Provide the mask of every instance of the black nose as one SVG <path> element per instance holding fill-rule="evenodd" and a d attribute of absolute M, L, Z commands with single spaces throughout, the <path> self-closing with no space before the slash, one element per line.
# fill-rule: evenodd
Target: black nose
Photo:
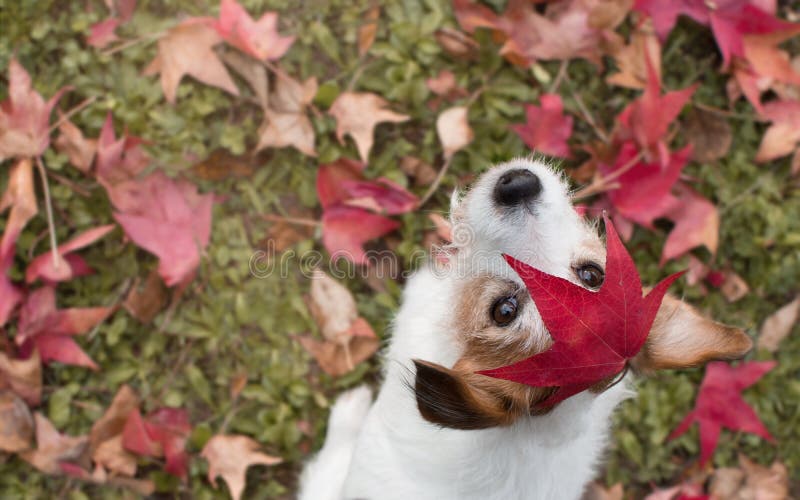
<path fill-rule="evenodd" d="M 499 179 L 494 190 L 494 197 L 496 202 L 500 205 L 507 206 L 511 206 L 532 200 L 540 194 L 542 187 L 539 178 L 527 169 L 514 169 L 503 174 Z"/>

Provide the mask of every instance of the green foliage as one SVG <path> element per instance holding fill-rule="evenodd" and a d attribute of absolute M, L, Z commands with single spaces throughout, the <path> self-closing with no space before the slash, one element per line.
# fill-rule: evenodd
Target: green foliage
<path fill-rule="evenodd" d="M 250 274 L 250 260 L 268 229 L 260 214 L 284 212 L 281 195 L 293 192 L 308 209 L 319 210 L 314 184 L 317 163 L 356 155 L 352 140 L 341 146 L 334 137 L 335 121 L 324 113 L 313 117 L 317 137 L 318 161 L 289 148 L 260 154 L 253 177 L 203 184 L 225 199 L 214 210 L 212 240 L 198 277 L 175 309 L 162 313 L 152 325 L 142 325 L 121 310 L 79 342 L 101 367 L 100 373 L 52 364 L 46 371 L 44 412 L 62 432 L 86 433 L 122 383 L 132 384 L 143 398 L 147 410 L 163 405 L 188 407 L 195 429 L 189 444 L 194 453 L 224 425 L 228 432 L 249 434 L 285 460 L 285 465 L 251 470 L 247 498 L 283 498 L 293 491 L 301 461 L 322 443 L 328 406 L 341 389 L 377 379 L 377 359 L 336 381 L 320 371 L 292 336 L 317 329 L 301 299 L 309 284 L 296 260 L 289 263 L 284 274 L 261 279 Z M 455 73 L 458 84 L 472 92 L 486 86 L 469 109 L 476 140 L 454 158 L 451 172 L 427 209 L 402 218 L 400 260 L 406 263 L 421 249 L 423 232 L 431 227 L 426 211 L 446 211 L 449 190 L 490 164 L 529 153 L 507 125 L 524 120 L 522 103 L 535 101 L 557 75 L 558 63 L 545 63 L 526 71 L 503 62 L 487 33 L 477 34 L 482 47 L 475 61 L 453 60 L 434 40 L 436 29 L 455 26 L 449 0 L 394 0 L 382 8 L 376 42 L 366 57 L 358 58 L 356 33 L 370 1 L 314 1 L 302 8 L 288 0 L 242 2 L 254 15 L 268 9 L 281 11 L 282 31 L 299 37 L 280 64 L 291 76 L 318 78 L 321 87 L 314 101 L 323 113 L 338 94 L 348 88 L 379 93 L 412 119 L 404 124 L 378 127 L 367 176 L 386 176 L 407 184 L 398 173 L 398 157 L 410 154 L 438 166 L 442 156 L 434 128 L 437 112 L 426 105 L 431 95 L 424 82 L 445 68 Z M 145 139 L 157 166 L 175 175 L 219 147 L 239 155 L 255 146 L 261 115 L 254 105 L 186 78 L 179 87 L 176 106 L 165 102 L 157 78 L 140 75 L 155 53 L 153 36 L 184 15 L 215 15 L 219 5 L 210 1 L 140 1 L 132 21 L 119 30 L 123 36 L 141 41 L 111 55 L 87 46 L 83 39 L 90 25 L 106 17 L 103 2 L 6 1 L 0 10 L 0 69 L 14 56 L 31 73 L 35 88 L 47 97 L 65 84 L 73 87 L 60 106 L 65 110 L 90 97 L 97 100 L 72 119 L 90 137 L 96 136 L 108 111 L 112 112 L 118 134 L 125 128 Z M 732 306 L 715 289 L 702 297 L 694 287 L 675 290 L 722 321 L 743 326 L 754 336 L 762 320 L 796 293 L 800 266 L 800 189 L 788 183 L 789 159 L 758 166 L 752 162 L 764 127 L 744 105 L 730 119 L 735 136 L 730 154 L 713 165 L 692 164 L 685 172 L 699 180 L 694 186 L 719 206 L 722 219 L 719 250 L 714 262 L 743 276 L 753 292 Z M 692 405 L 702 370 L 663 373 L 639 382 L 639 397 L 626 402 L 617 414 L 605 478 L 646 491 L 651 483 L 671 484 L 687 464 L 671 458 L 698 455 L 696 430 L 665 444 L 665 438 Z M 746 395 L 776 439 L 774 446 L 750 435 L 724 432 L 714 464 L 730 466 L 739 450 L 763 463 L 779 457 L 800 481 L 800 336 L 796 330 L 776 355 L 781 364 Z M 153 257 L 127 244 L 117 232 L 82 252 L 97 273 L 59 286 L 60 306 L 114 304 L 131 279 L 145 276 L 156 264 Z M 725 107 L 725 78 L 713 71 L 720 63 L 707 32 L 681 23 L 664 49 L 665 86 L 674 90 L 701 79 L 694 101 Z M 48 167 L 89 190 L 87 196 L 56 182 L 52 188 L 60 242 L 81 229 L 113 221 L 106 195 L 69 166 L 64 156 L 49 150 L 44 159 Z M 581 117 L 577 95 L 605 130 L 635 93 L 608 86 L 589 62 L 574 61 L 560 89 L 568 112 Z M 71 498 L 119 498 L 120 491 L 40 475 L 16 457 L 0 463 L 0 497 L 41 498 L 67 492 Z M 637 229 L 629 246 L 647 283 L 685 266 L 686 260 L 657 267 L 666 232 L 662 228 L 651 232 Z M 375 296 L 362 280 L 350 281 L 361 312 L 383 338 L 399 301 L 399 285 Z M 194 459 L 186 485 L 149 467 L 160 491 L 198 498 L 225 497 L 207 482 L 205 461 Z M 40 213 L 19 239 L 18 262 L 47 250 L 45 220 Z M 597 139 L 584 120 L 576 120 L 575 143 Z M 230 396 L 231 379 L 246 372 L 247 384 L 237 399 Z M 317 238 L 298 243 L 293 250 L 322 249 Z"/>

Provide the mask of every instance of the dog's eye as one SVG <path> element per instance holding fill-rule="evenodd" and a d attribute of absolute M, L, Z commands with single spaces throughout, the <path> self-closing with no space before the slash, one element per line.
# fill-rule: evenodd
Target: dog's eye
<path fill-rule="evenodd" d="M 493 321 L 499 326 L 506 326 L 512 322 L 517 317 L 518 309 L 518 303 L 516 297 L 505 297 L 496 301 L 492 307 L 491 313 Z"/>
<path fill-rule="evenodd" d="M 577 276 L 581 282 L 590 288 L 598 288 L 603 284 L 604 278 L 604 271 L 594 264 L 585 264 L 575 269 Z"/>

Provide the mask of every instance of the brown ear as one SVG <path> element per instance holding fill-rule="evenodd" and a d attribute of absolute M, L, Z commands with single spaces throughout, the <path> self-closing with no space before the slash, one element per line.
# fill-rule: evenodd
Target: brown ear
<path fill-rule="evenodd" d="M 414 360 L 416 367 L 415 391 L 418 408 L 422 416 L 428 421 L 445 427 L 466 430 L 482 429 L 510 424 L 513 419 L 511 414 L 501 401 L 487 392 L 473 385 L 461 374 L 437 364 L 419 360 Z"/>
<path fill-rule="evenodd" d="M 714 359 L 736 359 L 741 357 L 752 348 L 752 340 L 740 329 L 727 326 L 713 321 L 700 315 L 694 308 L 674 297 L 667 295 L 662 302 L 642 351 L 632 360 L 634 368 L 645 371 L 660 369 L 682 368 L 695 366 Z"/>

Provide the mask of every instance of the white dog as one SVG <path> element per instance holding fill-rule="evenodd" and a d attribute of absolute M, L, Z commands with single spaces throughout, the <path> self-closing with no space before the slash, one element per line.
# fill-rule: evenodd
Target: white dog
<path fill-rule="evenodd" d="M 595 229 L 571 207 L 566 182 L 541 162 L 518 160 L 490 169 L 462 199 L 455 195 L 451 215 L 455 237 L 444 264 L 432 264 L 409 279 L 385 359 L 385 380 L 374 404 L 369 389 L 363 386 L 341 396 L 332 409 L 325 446 L 307 466 L 301 479 L 301 500 L 343 499 L 577 499 L 592 479 L 608 438 L 611 413 L 619 403 L 632 394 L 626 382 L 605 381 L 541 413 L 531 409 L 553 392 L 476 374 L 480 370 L 507 365 L 547 349 L 553 343 L 522 281 L 502 259 L 503 252 L 548 273 L 594 289 L 602 285 L 605 248 Z M 637 371 L 694 366 L 711 359 L 742 357 L 752 345 L 743 331 L 706 320 L 681 300 L 666 296 L 645 345 L 632 364 Z"/>

